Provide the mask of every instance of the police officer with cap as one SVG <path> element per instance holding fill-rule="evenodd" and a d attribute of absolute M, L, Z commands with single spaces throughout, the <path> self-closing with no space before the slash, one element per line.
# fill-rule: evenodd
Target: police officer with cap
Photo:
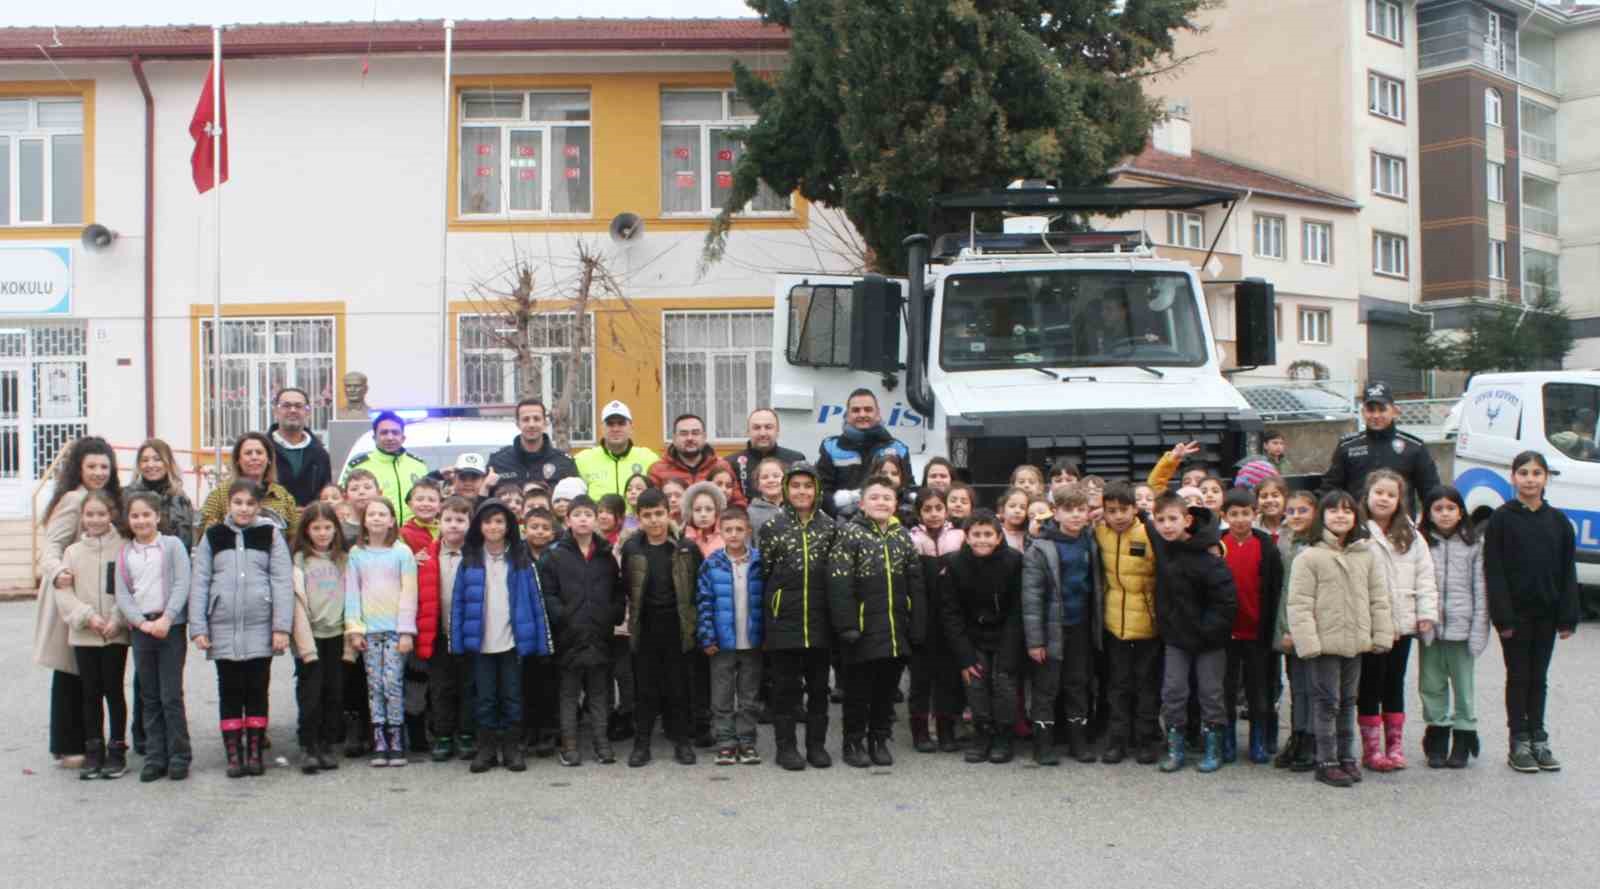
<path fill-rule="evenodd" d="M 1436 464 L 1421 439 L 1397 429 L 1394 424 L 1399 415 L 1390 387 L 1385 381 L 1368 381 L 1362 395 L 1362 415 L 1366 428 L 1342 438 L 1336 446 L 1328 469 L 1323 478 L 1322 492 L 1342 489 L 1360 499 L 1368 474 L 1378 469 L 1388 469 L 1397 472 L 1405 479 L 1414 500 L 1422 498 L 1441 483 Z"/>

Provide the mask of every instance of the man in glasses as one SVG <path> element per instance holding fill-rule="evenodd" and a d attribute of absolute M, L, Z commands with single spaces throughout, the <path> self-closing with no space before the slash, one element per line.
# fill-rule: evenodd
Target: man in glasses
<path fill-rule="evenodd" d="M 321 489 L 332 482 L 331 461 L 326 448 L 308 428 L 311 417 L 311 404 L 306 391 L 296 387 L 286 387 L 278 392 L 273 402 L 275 422 L 268 431 L 275 446 L 277 480 L 293 497 L 301 508 L 317 499 Z"/>

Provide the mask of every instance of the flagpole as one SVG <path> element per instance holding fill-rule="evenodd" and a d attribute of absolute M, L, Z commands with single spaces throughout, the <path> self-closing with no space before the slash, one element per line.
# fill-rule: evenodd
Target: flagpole
<path fill-rule="evenodd" d="M 223 337 L 221 308 L 222 294 L 221 248 L 222 208 L 220 187 L 222 140 L 222 104 L 223 82 L 221 72 L 221 26 L 216 24 L 213 28 L 212 111 L 212 189 L 214 209 L 214 243 L 213 356 L 213 389 L 212 394 L 216 477 L 220 486 L 223 464 L 222 355 Z"/>
<path fill-rule="evenodd" d="M 449 190 L 446 187 L 444 213 L 441 219 L 439 321 L 438 405 L 448 404 L 448 345 L 450 341 L 448 307 L 449 300 L 448 277 L 448 255 L 450 207 Z M 444 85 L 444 156 L 448 158 L 451 145 L 455 137 L 451 130 L 451 122 L 454 103 L 452 83 L 452 59 L 454 20 L 447 19 L 443 21 L 444 35 L 444 66 L 443 71 Z"/>

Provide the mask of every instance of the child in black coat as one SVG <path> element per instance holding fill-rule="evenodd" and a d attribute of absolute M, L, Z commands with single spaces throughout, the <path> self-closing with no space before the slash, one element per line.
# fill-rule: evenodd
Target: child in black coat
<path fill-rule="evenodd" d="M 964 682 L 976 732 L 964 758 L 970 763 L 1004 763 L 1013 760 L 1012 725 L 1016 717 L 1017 684 L 1022 652 L 1022 618 L 1021 609 L 1022 555 L 1005 545 L 1000 522 L 992 512 L 981 509 L 970 518 L 961 550 L 943 557 L 939 585 L 943 628 Z"/>

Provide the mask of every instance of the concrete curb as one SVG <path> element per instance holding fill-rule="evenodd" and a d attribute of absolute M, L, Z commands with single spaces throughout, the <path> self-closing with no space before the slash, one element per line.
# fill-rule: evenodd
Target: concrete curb
<path fill-rule="evenodd" d="M 37 598 L 37 589 L 32 587 L 11 587 L 9 588 L 0 588 L 0 602 L 32 600 Z"/>

